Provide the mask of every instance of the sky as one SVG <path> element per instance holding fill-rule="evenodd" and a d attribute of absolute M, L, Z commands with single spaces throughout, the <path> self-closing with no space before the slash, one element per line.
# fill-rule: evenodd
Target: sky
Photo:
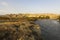
<path fill-rule="evenodd" d="M 0 14 L 2 14 L 6 13 L 4 14 L 9 13 L 55 13 L 59 14 L 60 12 L 60 0 L 0 0 Z"/>

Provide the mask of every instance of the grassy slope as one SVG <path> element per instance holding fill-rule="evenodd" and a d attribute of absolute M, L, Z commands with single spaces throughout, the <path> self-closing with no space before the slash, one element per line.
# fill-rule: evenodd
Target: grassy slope
<path fill-rule="evenodd" d="M 0 40 L 17 40 L 18 39 L 18 40 L 41 40 L 41 31 L 40 31 L 40 28 L 39 25 L 36 24 L 32 21 L 30 19 L 29 20 L 25 17 L 16 18 L 16 17 L 7 17 L 7 16 L 2 16 L 2 17 L 0 17 Z M 3 21 L 2 20 L 3 20 Z M 1 21 L 2 21 L 2 22 Z"/>

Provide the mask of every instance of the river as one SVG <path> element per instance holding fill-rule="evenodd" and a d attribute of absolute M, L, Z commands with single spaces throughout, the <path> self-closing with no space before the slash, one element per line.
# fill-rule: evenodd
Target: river
<path fill-rule="evenodd" d="M 44 40 L 60 40 L 60 23 L 58 21 L 50 19 L 41 19 L 43 20 L 38 20 L 34 22 L 39 25 L 41 28 L 41 34 Z"/>

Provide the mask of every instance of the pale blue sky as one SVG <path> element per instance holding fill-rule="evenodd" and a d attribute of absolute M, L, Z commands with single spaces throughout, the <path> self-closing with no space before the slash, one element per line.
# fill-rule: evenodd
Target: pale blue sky
<path fill-rule="evenodd" d="M 0 0 L 0 10 L 1 14 L 2 12 L 6 12 L 10 13 L 8 12 L 13 13 L 19 13 L 24 12 L 24 13 L 28 12 L 35 13 L 60 13 L 60 0 Z"/>

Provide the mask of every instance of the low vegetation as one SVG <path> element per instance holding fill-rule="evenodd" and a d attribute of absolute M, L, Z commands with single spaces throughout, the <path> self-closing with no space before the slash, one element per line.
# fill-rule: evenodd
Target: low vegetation
<path fill-rule="evenodd" d="M 34 21 L 41 19 L 50 19 L 50 16 L 45 16 L 33 17 L 29 17 L 25 15 L 20 14 L 19 16 L 17 15 L 8 15 L 0 16 L 0 40 L 42 40 L 41 35 L 41 33 L 40 26 L 34 23 Z M 60 20 L 60 17 L 56 18 Z"/>

